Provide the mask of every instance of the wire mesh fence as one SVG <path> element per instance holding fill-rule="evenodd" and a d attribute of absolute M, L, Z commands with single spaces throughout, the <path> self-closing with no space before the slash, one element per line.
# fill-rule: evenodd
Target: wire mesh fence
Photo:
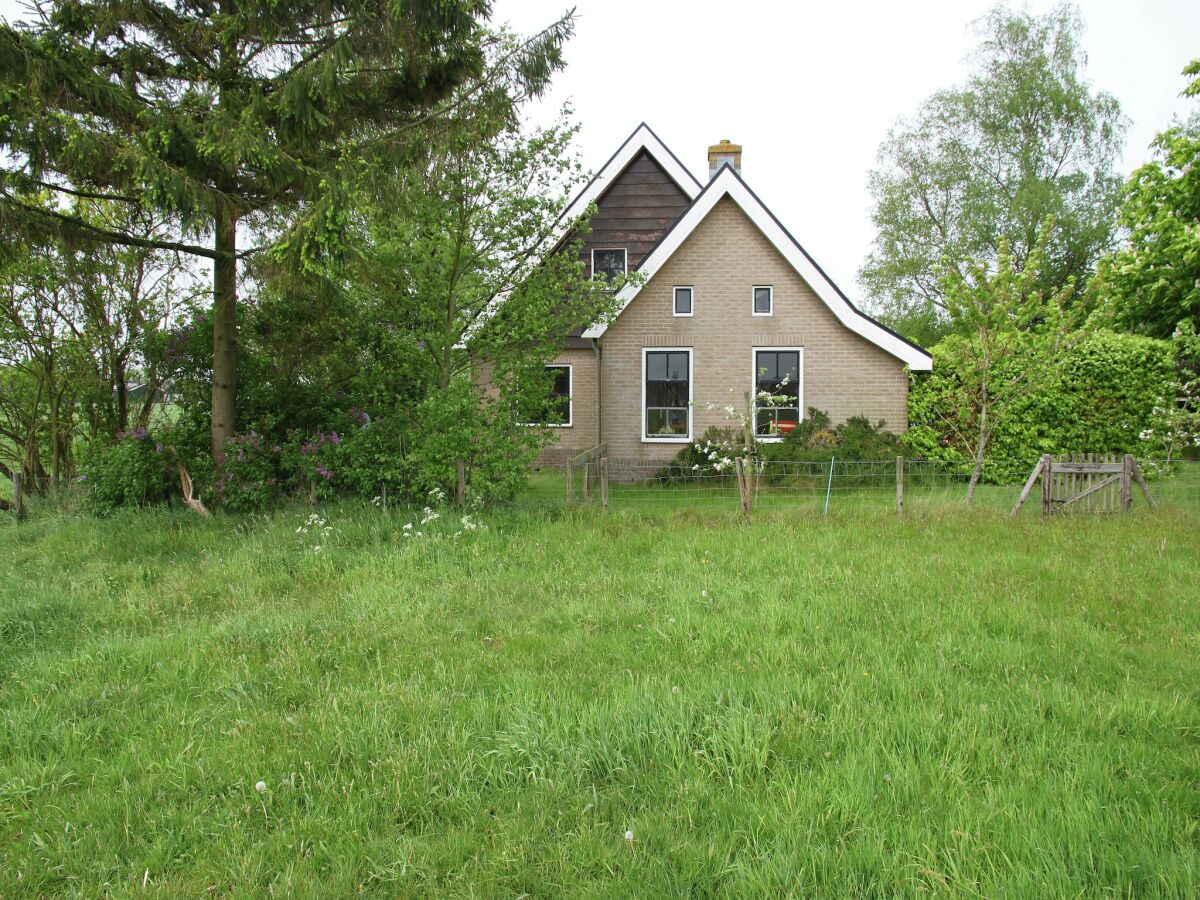
<path fill-rule="evenodd" d="M 795 509 L 824 513 L 851 510 L 918 510 L 965 506 L 969 473 L 929 460 L 834 460 L 823 461 L 756 461 L 746 465 L 746 485 L 752 510 Z M 615 509 L 672 511 L 691 508 L 741 510 L 743 498 L 735 463 L 693 468 L 605 457 L 602 471 L 600 458 L 576 471 L 568 492 L 572 503 L 592 502 Z M 1163 469 L 1147 463 L 1151 492 L 1159 506 L 1200 512 L 1200 462 L 1188 461 Z M 1011 511 L 1022 484 L 981 484 L 977 486 L 973 502 L 977 508 Z M 1037 503 L 1022 510 L 1022 515 L 1040 515 Z M 1143 503 L 1139 495 L 1134 502 L 1135 508 Z"/>

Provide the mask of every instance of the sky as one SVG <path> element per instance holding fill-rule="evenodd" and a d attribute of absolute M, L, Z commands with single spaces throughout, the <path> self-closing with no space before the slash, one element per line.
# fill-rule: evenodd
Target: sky
<path fill-rule="evenodd" d="M 581 127 L 578 146 L 584 165 L 597 170 L 641 121 L 645 121 L 703 182 L 707 172 L 706 147 L 724 138 L 743 145 L 743 175 L 754 190 L 852 299 L 861 299 L 856 277 L 874 238 L 867 184 L 879 145 L 898 118 L 913 114 L 933 91 L 961 82 L 968 72 L 968 56 L 978 41 L 971 25 L 993 5 L 985 0 L 930 0 L 822 3 L 750 0 L 576 0 L 576 34 L 566 48 L 567 65 L 546 97 L 528 111 L 532 122 L 549 122 L 568 100 Z M 1125 175 L 1150 158 L 1149 143 L 1157 132 L 1200 105 L 1180 98 L 1183 65 L 1200 55 L 1200 2 L 1189 0 L 1085 0 L 1078 4 L 1085 22 L 1086 75 L 1094 88 L 1115 94 L 1131 122 L 1120 170 Z M 564 0 L 494 0 L 494 19 L 529 34 L 552 22 L 568 8 Z M 22 15 L 18 0 L 0 0 L 0 17 L 13 21 Z M 1040 14 L 1055 5 L 1049 0 L 1035 0 L 1026 7 Z"/>
<path fill-rule="evenodd" d="M 567 67 L 548 96 L 530 113 L 533 121 L 548 121 L 568 99 L 581 126 L 579 144 L 584 165 L 597 170 L 643 119 L 703 183 L 707 172 L 707 147 L 724 138 L 743 145 L 743 177 L 842 289 L 856 302 L 862 295 L 856 277 L 875 237 L 867 179 L 881 142 L 899 117 L 913 115 L 934 91 L 963 81 L 969 70 L 967 58 L 979 40 L 971 25 L 994 4 L 977 0 L 896 3 L 638 0 L 577 0 L 576 34 L 566 49 Z M 1182 0 L 1097 0 L 1078 4 L 1086 26 L 1082 44 L 1088 59 L 1086 74 L 1094 88 L 1115 94 L 1131 122 L 1120 170 L 1125 175 L 1150 158 L 1149 142 L 1172 120 L 1200 106 L 1178 96 L 1187 81 L 1179 72 L 1190 59 L 1200 57 L 1200 1 Z M 555 0 L 495 0 L 494 18 L 527 33 L 543 28 L 567 8 Z M 1034 13 L 1048 12 L 1055 4 L 1041 0 L 1026 5 Z"/>

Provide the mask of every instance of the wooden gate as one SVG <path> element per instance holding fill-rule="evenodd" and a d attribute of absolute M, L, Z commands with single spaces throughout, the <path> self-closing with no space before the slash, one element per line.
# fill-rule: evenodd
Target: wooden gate
<path fill-rule="evenodd" d="M 1154 509 L 1154 503 L 1135 457 L 1129 454 L 1120 457 L 1116 454 L 1072 453 L 1055 457 L 1048 454 L 1041 458 L 1028 479 L 1011 513 L 1016 515 L 1028 497 L 1035 483 L 1041 478 L 1043 516 L 1051 516 L 1072 508 L 1078 511 L 1111 512 L 1129 510 L 1132 504 L 1132 485 L 1136 482 L 1150 507 Z"/>

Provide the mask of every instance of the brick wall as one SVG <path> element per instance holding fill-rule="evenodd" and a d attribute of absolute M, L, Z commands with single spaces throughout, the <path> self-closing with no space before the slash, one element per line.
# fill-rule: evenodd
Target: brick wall
<path fill-rule="evenodd" d="M 698 439 L 709 426 L 730 427 L 723 412 L 702 409 L 705 402 L 744 406 L 744 393 L 753 387 L 752 347 L 803 347 L 802 408 L 814 406 L 828 412 L 835 423 L 860 413 L 874 421 L 885 419 L 890 430 L 903 431 L 907 426 L 907 380 L 903 362 L 844 327 L 731 199 L 722 199 L 601 338 L 603 383 L 603 428 L 610 458 L 651 462 L 667 461 L 679 451 L 681 444 L 642 442 L 642 349 L 650 346 L 691 347 L 693 375 L 692 439 Z M 771 285 L 775 291 L 772 317 L 752 317 L 752 286 Z M 673 286 L 693 285 L 693 317 L 676 317 L 672 315 Z M 585 395 L 576 388 L 576 410 Z"/>

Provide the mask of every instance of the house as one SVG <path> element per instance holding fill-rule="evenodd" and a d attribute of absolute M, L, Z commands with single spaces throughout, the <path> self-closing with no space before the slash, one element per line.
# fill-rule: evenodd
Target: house
<path fill-rule="evenodd" d="M 744 407 L 746 394 L 766 390 L 789 398 L 782 406 L 755 411 L 756 435 L 762 441 L 780 440 L 813 406 L 829 413 L 835 423 L 859 414 L 899 432 L 907 428 L 907 370 L 930 370 L 931 355 L 856 309 L 742 179 L 740 146 L 724 141 L 709 148 L 708 183 L 700 183 L 644 123 L 621 146 L 564 213 L 562 221 L 573 221 L 592 201 L 597 205 L 590 232 L 581 238 L 590 273 L 642 272 L 645 281 L 627 286 L 618 294 L 619 313 L 605 322 L 592 324 L 569 336 L 552 364 L 561 419 L 553 424 L 558 440 L 539 457 L 542 464 L 559 463 L 604 441 L 610 458 L 649 465 L 670 460 L 686 442 L 700 439 L 709 427 L 731 427 L 723 406 Z"/>

